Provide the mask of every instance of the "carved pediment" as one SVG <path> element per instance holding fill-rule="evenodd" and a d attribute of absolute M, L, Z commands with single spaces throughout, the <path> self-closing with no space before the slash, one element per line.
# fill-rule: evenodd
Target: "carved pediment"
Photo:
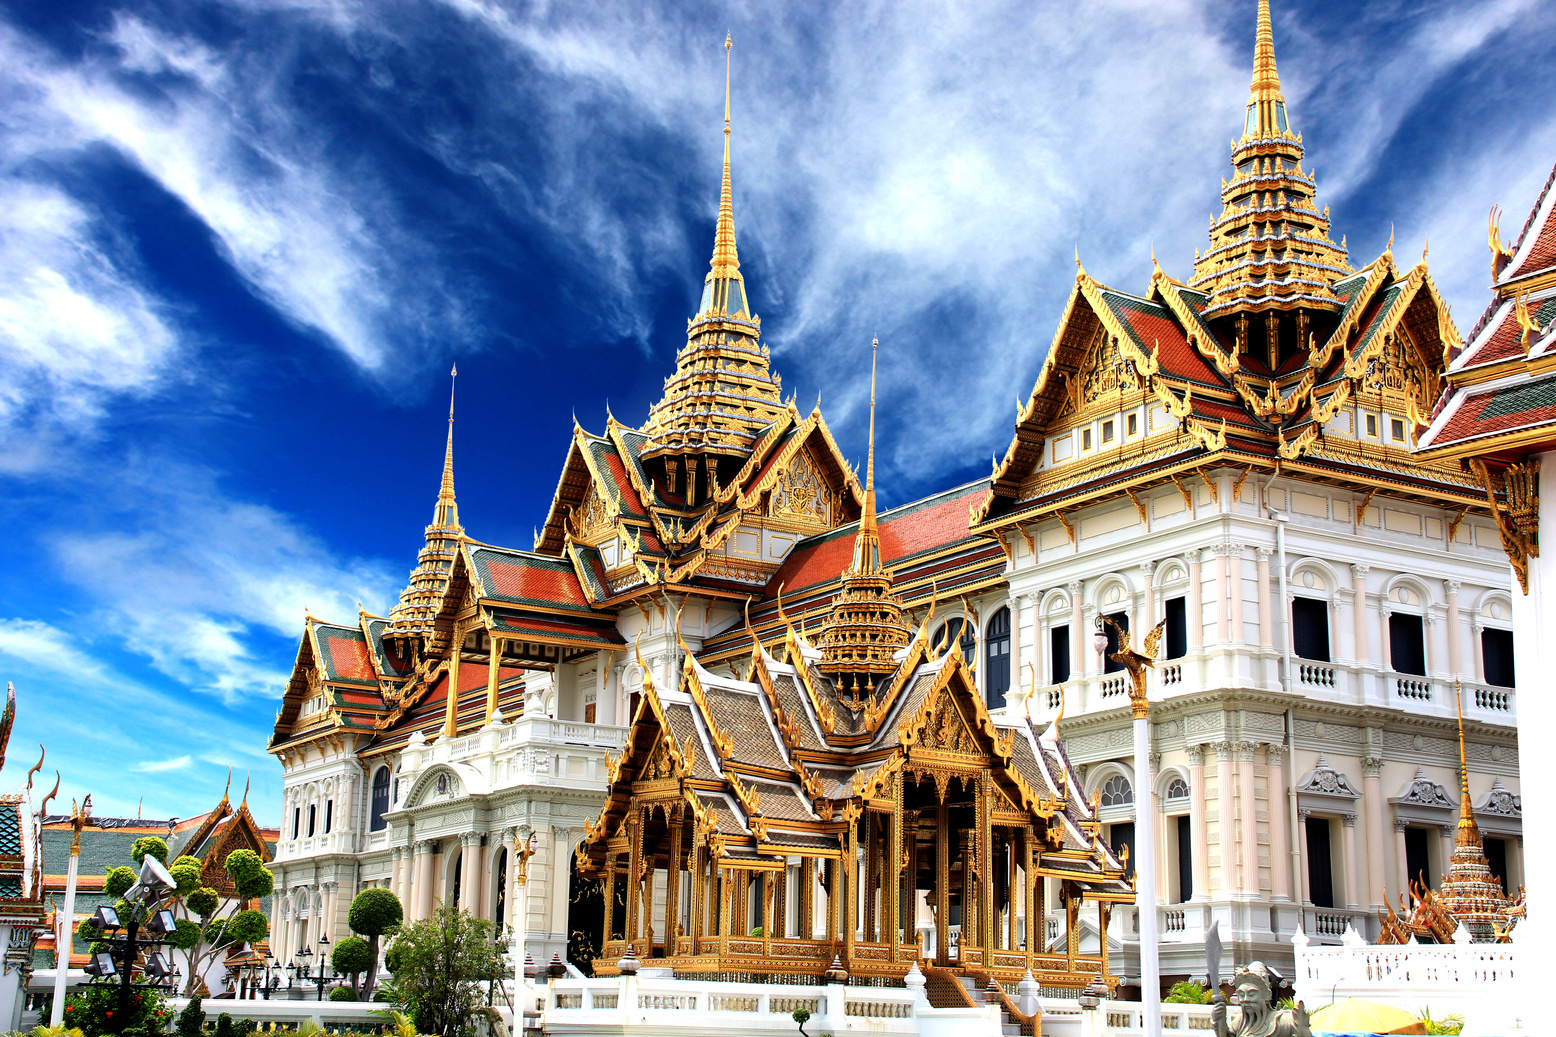
<path fill-rule="evenodd" d="M 809 451 L 802 448 L 796 452 L 782 471 L 770 494 L 768 512 L 771 517 L 805 520 L 829 528 L 840 521 L 839 494 L 827 485 Z"/>
<path fill-rule="evenodd" d="M 1443 786 L 1433 781 L 1418 768 L 1417 773 L 1395 799 L 1396 803 L 1418 806 L 1452 809 L 1455 805 Z"/>
<path fill-rule="evenodd" d="M 918 743 L 928 749 L 967 755 L 982 755 L 982 747 L 962 717 L 950 695 L 942 690 L 925 724 Z"/>

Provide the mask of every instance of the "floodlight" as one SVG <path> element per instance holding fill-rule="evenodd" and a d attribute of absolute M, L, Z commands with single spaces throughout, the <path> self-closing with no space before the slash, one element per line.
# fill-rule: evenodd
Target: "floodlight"
<path fill-rule="evenodd" d="M 147 923 L 149 931 L 158 935 L 168 935 L 174 933 L 177 928 L 176 921 L 170 910 L 163 909 L 153 913 Z"/>
<path fill-rule="evenodd" d="M 163 956 L 160 952 L 154 952 L 148 958 L 143 967 L 146 975 L 159 979 L 171 976 L 171 970 Z"/>
<path fill-rule="evenodd" d="M 133 903 L 157 896 L 163 891 L 175 888 L 176 882 L 162 863 L 148 853 L 143 859 L 138 881 L 125 894 L 126 901 Z"/>
<path fill-rule="evenodd" d="M 109 930 L 116 930 L 121 928 L 121 924 L 115 908 L 105 905 L 98 907 L 94 913 L 91 920 L 94 927 L 100 931 Z"/>
<path fill-rule="evenodd" d="M 83 969 L 86 973 L 101 978 L 108 978 L 116 974 L 116 968 L 111 954 L 104 952 L 97 952 Z"/>

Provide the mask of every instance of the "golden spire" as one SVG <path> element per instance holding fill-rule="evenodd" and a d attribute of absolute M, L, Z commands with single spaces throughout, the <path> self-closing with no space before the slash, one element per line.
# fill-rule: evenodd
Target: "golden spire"
<path fill-rule="evenodd" d="M 1460 681 L 1455 681 L 1455 694 L 1460 762 L 1461 795 L 1460 814 L 1456 845 L 1461 846 L 1472 845 L 1480 848 L 1482 843 L 1474 815 L 1474 811 L 1469 789 L 1462 714 L 1462 686 Z"/>
<path fill-rule="evenodd" d="M 457 364 L 451 369 L 451 384 L 446 449 L 440 491 L 436 508 L 434 524 L 447 527 L 458 527 L 457 506 L 454 489 L 453 466 L 453 438 L 455 383 L 457 379 Z"/>
<path fill-rule="evenodd" d="M 732 49 L 732 38 L 727 34 L 725 43 L 726 57 L 726 78 L 723 157 L 720 205 L 717 218 L 714 247 L 709 272 L 705 279 L 706 288 L 700 315 L 715 312 L 733 314 L 748 314 L 740 271 L 733 218 L 730 154 L 731 119 L 730 84 L 730 53 Z"/>
<path fill-rule="evenodd" d="M 878 338 L 872 338 L 872 366 L 866 488 L 863 516 L 861 522 L 861 530 L 867 529 L 873 533 L 876 529 L 876 512 L 873 473 L 874 465 L 874 448 L 877 358 L 878 346 Z"/>

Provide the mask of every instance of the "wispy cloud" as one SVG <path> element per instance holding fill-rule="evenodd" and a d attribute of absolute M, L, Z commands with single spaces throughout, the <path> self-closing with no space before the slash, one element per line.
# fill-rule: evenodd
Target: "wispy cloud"
<path fill-rule="evenodd" d="M 188 754 L 174 758 L 161 761 L 153 761 L 142 762 L 131 765 L 129 769 L 138 773 L 161 773 L 189 768 L 193 758 Z"/>

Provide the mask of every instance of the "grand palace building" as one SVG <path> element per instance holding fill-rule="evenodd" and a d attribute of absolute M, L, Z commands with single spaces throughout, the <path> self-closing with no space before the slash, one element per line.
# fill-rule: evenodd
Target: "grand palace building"
<path fill-rule="evenodd" d="M 414 919 L 450 903 L 525 932 L 530 953 L 608 971 L 627 950 L 684 971 L 817 973 L 836 960 L 853 975 L 899 978 L 913 960 L 1005 983 L 1030 968 L 1048 989 L 1138 982 L 1136 910 L 1158 912 L 1164 979 L 1204 976 L 1203 934 L 1217 920 L 1231 961 L 1290 962 L 1293 932 L 1336 943 L 1349 926 L 1372 938 L 1412 884 L 1432 887 L 1448 868 L 1461 811 L 1457 717 L 1462 710 L 1469 793 L 1491 870 L 1515 897 L 1523 880 L 1510 570 L 1494 493 L 1458 459 L 1415 454 L 1464 345 L 1422 257 L 1353 257 L 1337 242 L 1278 78 L 1267 0 L 1261 0 L 1251 91 L 1207 240 L 1181 280 L 1157 265 L 1146 285 L 1110 288 L 1080 268 L 1003 455 L 986 478 L 877 514 L 872 449 L 863 480 L 835 443 L 823 415 L 786 399 L 748 300 L 733 218 L 727 91 L 722 189 L 706 290 L 662 392 L 639 427 L 576 428 L 536 542 L 523 549 L 486 544 L 459 522 L 452 410 L 441 486 L 409 584 L 387 616 L 308 618 L 270 746 L 286 782 L 272 915 L 278 956 L 345 935 L 349 899 L 369 885 L 394 889 Z M 1127 676 L 1110 652 L 1162 625 L 1151 679 L 1151 774 L 1134 771 Z M 1133 903 L 1134 817 L 1156 810 L 1157 905 Z M 532 846 L 524 916 L 517 917 L 518 848 Z"/>

